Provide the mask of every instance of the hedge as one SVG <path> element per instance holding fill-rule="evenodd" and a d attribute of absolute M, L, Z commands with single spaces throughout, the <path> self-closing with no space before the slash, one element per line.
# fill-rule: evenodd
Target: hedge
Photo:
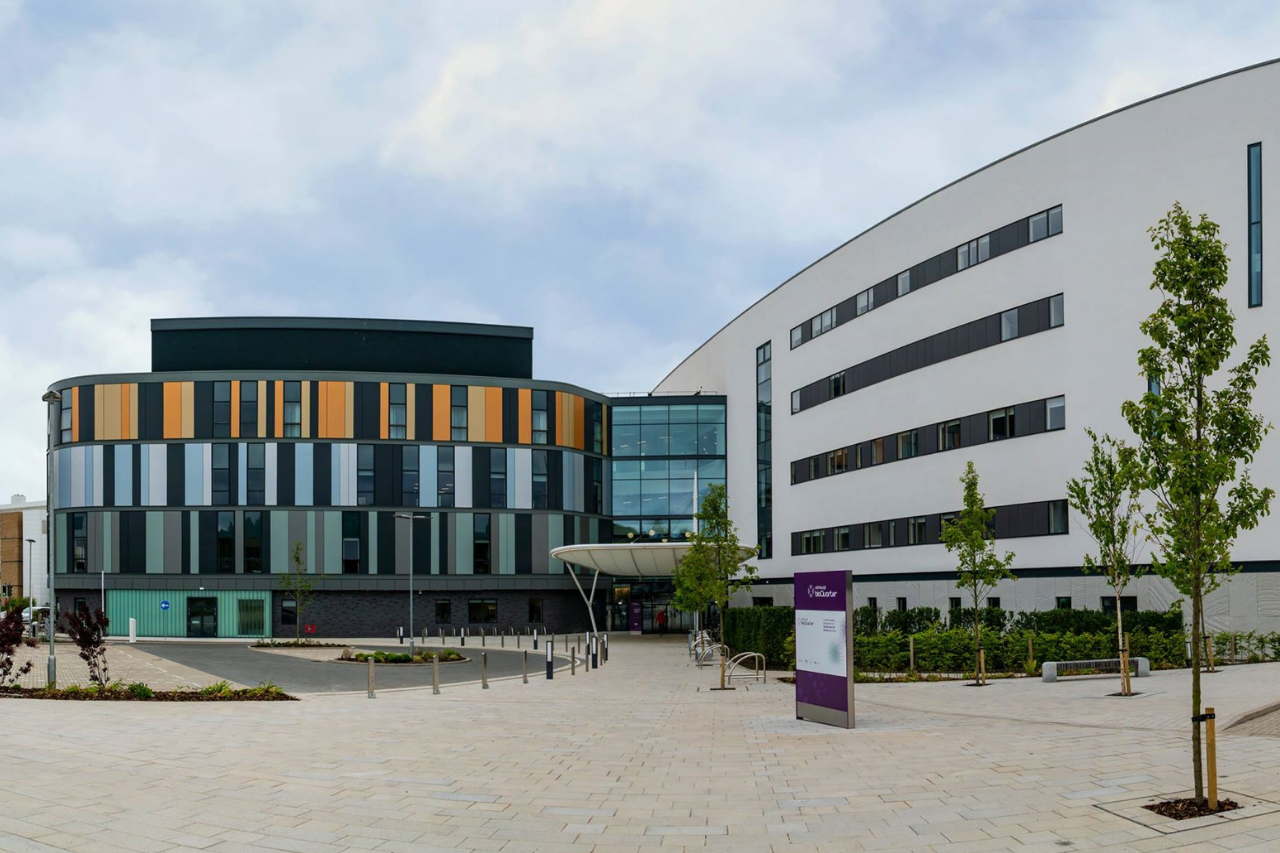
<path fill-rule="evenodd" d="M 725 611 L 725 644 L 735 652 L 749 651 L 763 653 L 768 667 L 778 669 L 788 668 L 792 665 L 793 657 L 787 654 L 783 644 L 794 631 L 794 608 L 781 606 L 767 606 L 746 608 L 730 608 Z"/>

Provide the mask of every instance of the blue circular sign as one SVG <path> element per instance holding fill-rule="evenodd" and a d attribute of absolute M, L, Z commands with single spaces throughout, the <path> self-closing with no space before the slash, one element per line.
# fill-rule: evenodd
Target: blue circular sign
<path fill-rule="evenodd" d="M 167 600 L 162 600 L 160 603 L 160 608 L 162 611 L 166 611 L 170 609 L 170 602 Z"/>

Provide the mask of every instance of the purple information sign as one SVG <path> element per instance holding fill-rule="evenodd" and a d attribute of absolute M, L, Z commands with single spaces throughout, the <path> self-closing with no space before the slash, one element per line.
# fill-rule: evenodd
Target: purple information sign
<path fill-rule="evenodd" d="M 629 632 L 633 634 L 640 634 L 642 631 L 643 618 L 642 603 L 638 601 L 634 601 L 629 603 L 628 616 L 628 624 Z"/>
<path fill-rule="evenodd" d="M 798 572 L 794 577 L 796 633 L 796 718 L 852 728 L 854 720 L 853 705 L 853 678 L 849 629 L 851 621 L 852 585 L 851 573 L 847 571 Z"/>

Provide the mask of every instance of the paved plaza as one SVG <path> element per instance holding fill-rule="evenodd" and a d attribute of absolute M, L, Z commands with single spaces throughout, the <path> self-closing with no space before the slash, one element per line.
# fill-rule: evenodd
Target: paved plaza
<path fill-rule="evenodd" d="M 1248 805 L 1247 816 L 1173 833 L 1177 825 L 1145 826 L 1127 816 L 1139 803 L 1188 788 L 1186 672 L 1159 673 L 1136 682 L 1137 698 L 1114 698 L 1115 679 L 1008 680 L 980 689 L 957 684 L 857 685 L 858 730 L 842 731 L 794 720 L 792 687 L 775 681 L 713 693 L 715 670 L 690 667 L 681 639 L 616 639 L 610 664 L 596 672 L 496 681 L 487 692 L 474 683 L 453 685 L 434 697 L 429 689 L 386 691 L 372 701 L 359 694 L 309 694 L 297 703 L 173 704 L 0 701 L 7 727 L 0 850 L 7 851 L 347 851 L 502 851 L 506 853 L 633 853 L 683 850 L 766 851 L 1122 851 L 1280 849 L 1280 745 L 1263 716 L 1231 730 L 1233 720 L 1280 700 L 1280 664 L 1241 666 L 1205 676 L 1206 703 L 1219 709 L 1221 785 Z M 133 654 L 138 667 L 150 652 L 112 647 L 110 654 Z"/>

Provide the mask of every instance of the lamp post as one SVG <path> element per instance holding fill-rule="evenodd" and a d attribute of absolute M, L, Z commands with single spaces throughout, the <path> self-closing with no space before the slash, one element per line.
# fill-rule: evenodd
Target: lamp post
<path fill-rule="evenodd" d="M 31 584 L 33 565 L 33 551 L 36 540 L 32 537 L 25 540 L 28 544 L 28 557 L 23 577 L 23 592 L 28 601 L 28 607 L 30 611 L 32 631 L 33 637 L 35 630 L 35 602 L 32 592 Z"/>
<path fill-rule="evenodd" d="M 48 640 L 47 685 L 50 689 L 56 689 L 55 623 L 56 617 L 55 613 L 56 605 L 54 577 L 54 564 L 52 543 L 55 537 L 52 519 L 53 490 L 52 471 L 52 440 L 54 428 L 53 404 L 61 404 L 63 398 L 60 392 L 50 389 L 41 398 L 47 405 L 47 436 L 46 459 L 47 486 L 46 495 L 46 544 L 48 579 L 48 599 L 47 636 Z"/>
<path fill-rule="evenodd" d="M 417 520 L 429 519 L 430 515 L 407 513 L 395 513 L 393 517 L 409 520 L 409 569 L 408 576 L 409 606 L 408 610 L 409 616 L 409 654 L 412 661 L 414 653 L 414 615 L 413 611 L 414 599 L 413 579 L 414 571 L 414 552 L 413 545 L 414 529 L 413 522 Z"/>

